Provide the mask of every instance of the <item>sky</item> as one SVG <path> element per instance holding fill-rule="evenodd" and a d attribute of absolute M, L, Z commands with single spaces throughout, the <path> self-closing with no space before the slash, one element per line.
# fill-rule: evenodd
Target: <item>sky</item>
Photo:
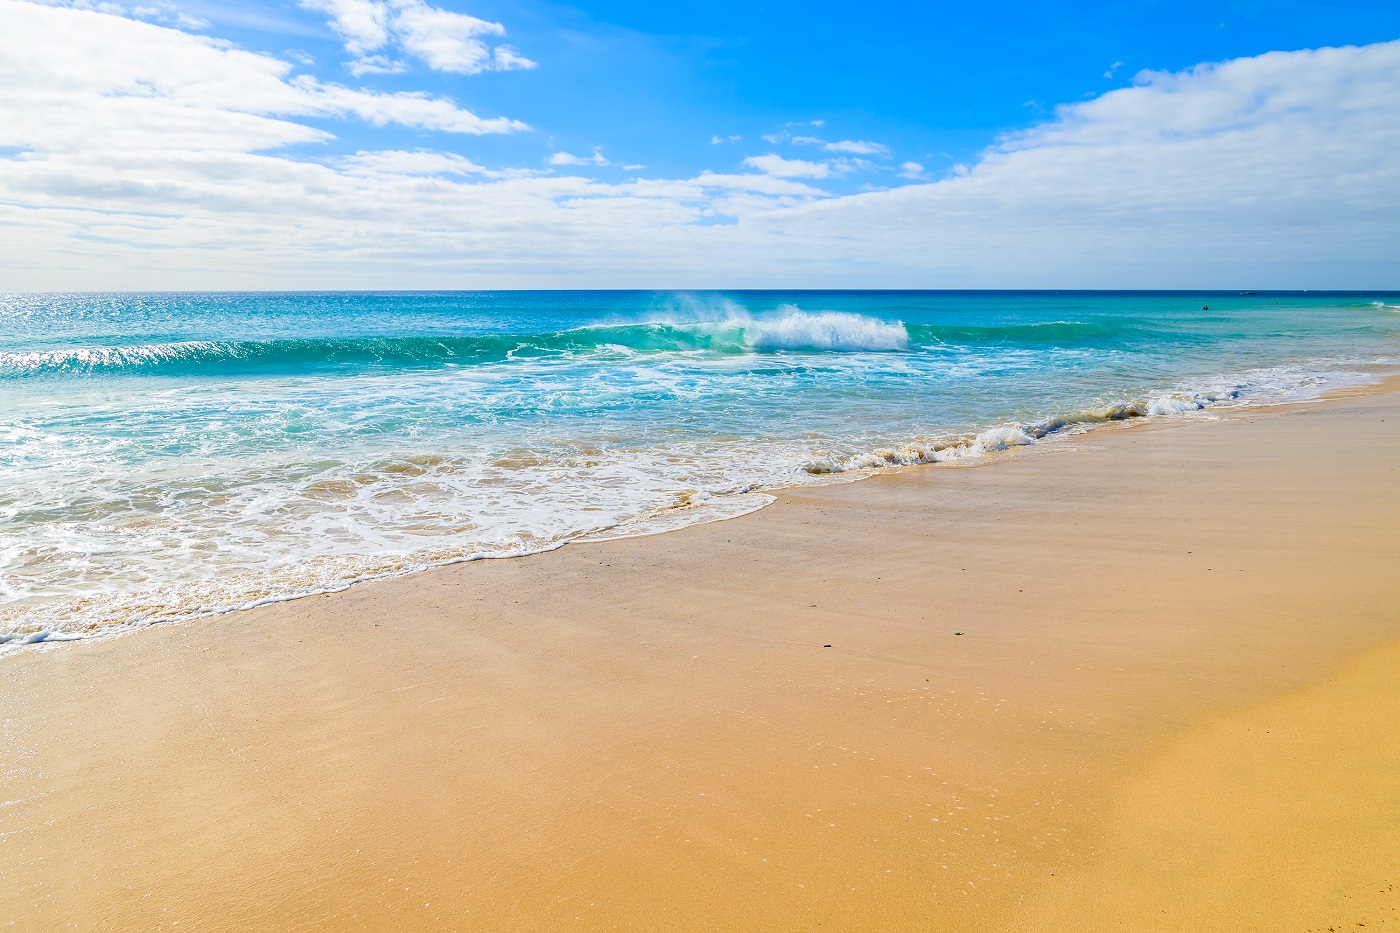
<path fill-rule="evenodd" d="M 1400 5 L 1393 2 L 1005 2 L 1000 4 L 775 2 L 563 3 L 523 0 L 0 0 L 0 290 L 478 288 L 1400 288 Z"/>

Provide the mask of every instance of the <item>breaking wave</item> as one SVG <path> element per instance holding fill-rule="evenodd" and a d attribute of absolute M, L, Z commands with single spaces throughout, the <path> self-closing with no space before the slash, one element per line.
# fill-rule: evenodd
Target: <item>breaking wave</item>
<path fill-rule="evenodd" d="M 605 361 L 656 354 L 729 355 L 784 352 L 846 353 L 907 351 L 913 347 L 945 345 L 1075 346 L 1150 336 L 1147 331 L 1125 324 L 1062 321 L 994 326 L 915 325 L 847 312 L 807 312 L 788 305 L 774 314 L 754 316 L 733 313 L 718 321 L 666 321 L 597 325 L 553 332 L 448 336 L 398 336 L 179 341 L 0 352 L 0 379 L 68 375 L 198 375 L 273 372 L 305 373 L 329 370 L 431 368 L 556 359 Z"/>
<path fill-rule="evenodd" d="M 125 346 L 96 346 L 0 353 L 0 379 L 52 375 L 171 375 L 250 371 L 312 372 L 338 368 L 388 368 L 460 366 L 556 358 L 608 358 L 667 353 L 727 355 L 773 351 L 880 352 L 907 350 L 910 336 L 903 324 L 851 313 L 833 312 L 808 313 L 790 307 L 775 315 L 708 321 L 597 325 L 546 333 L 429 337 L 422 336 L 165 342 Z"/>
<path fill-rule="evenodd" d="M 1217 405 L 1278 402 L 1305 398 L 1326 387 L 1335 387 L 1350 381 L 1366 381 L 1353 374 L 1334 373 L 1330 379 L 1312 371 L 1270 370 L 1251 374 L 1251 378 L 1227 384 L 1179 391 L 1087 409 L 1064 416 L 1050 416 L 1031 422 L 998 424 L 975 434 L 945 437 L 930 442 L 912 443 L 896 448 L 879 448 L 844 457 L 826 458 L 809 462 L 804 468 L 808 474 L 818 475 L 961 460 L 1015 447 L 1028 446 L 1053 435 L 1074 432 L 1109 423 L 1198 412 Z"/>

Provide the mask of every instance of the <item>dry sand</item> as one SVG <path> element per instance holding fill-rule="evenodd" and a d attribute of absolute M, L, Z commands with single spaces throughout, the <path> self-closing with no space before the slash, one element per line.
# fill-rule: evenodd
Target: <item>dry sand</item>
<path fill-rule="evenodd" d="M 974 466 L 915 468 L 859 483 L 793 491 L 759 514 L 653 537 L 576 545 L 527 559 L 479 562 L 117 639 L 26 650 L 0 662 L 0 923 L 26 930 L 1107 930 L 1400 930 L 1400 519 L 1400 394 L 1390 392 L 1220 420 L 1100 431 L 1064 448 Z"/>

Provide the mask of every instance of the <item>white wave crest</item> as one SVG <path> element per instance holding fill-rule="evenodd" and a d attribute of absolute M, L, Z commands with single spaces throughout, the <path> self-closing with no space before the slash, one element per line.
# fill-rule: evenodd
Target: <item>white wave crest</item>
<path fill-rule="evenodd" d="M 1154 416 L 1181 414 L 1202 410 L 1216 403 L 1237 400 L 1247 388 L 1251 387 L 1247 384 L 1238 384 L 1232 387 L 1223 387 L 1196 393 L 1173 393 L 1156 396 L 1150 399 L 1146 407 L 1146 414 Z"/>
<path fill-rule="evenodd" d="M 908 350 L 910 338 L 904 323 L 850 312 L 805 311 L 792 304 L 782 304 L 773 312 L 753 312 L 739 303 L 726 299 L 703 299 L 693 296 L 678 296 L 670 310 L 651 322 L 697 331 L 751 350 L 811 350 L 859 352 Z"/>
<path fill-rule="evenodd" d="M 1147 406 L 1148 414 L 1155 416 L 1185 413 L 1202 409 L 1204 405 L 1193 397 L 1181 395 L 1163 395 L 1152 399 Z"/>
<path fill-rule="evenodd" d="M 829 312 L 809 313 L 789 306 L 782 309 L 781 316 L 770 318 L 753 318 L 742 323 L 746 341 L 753 349 L 808 349 L 842 351 L 888 351 L 907 350 L 909 343 L 909 336 L 903 324 L 850 313 Z"/>
<path fill-rule="evenodd" d="M 994 451 L 1005 450 L 1015 446 L 1031 445 L 1035 441 L 1018 425 L 1001 425 L 984 431 L 977 435 L 973 442 L 972 446 L 975 451 Z"/>
<path fill-rule="evenodd" d="M 802 468 L 805 473 L 815 475 L 843 473 L 851 471 L 938 463 L 977 457 L 989 452 L 1034 444 L 1037 438 L 1046 434 L 1015 424 L 1004 424 L 992 427 L 970 437 L 948 438 L 932 444 L 912 443 L 896 449 L 882 448 L 863 452 L 847 458 L 825 458 L 809 462 Z M 1056 420 L 1062 426 L 1067 423 Z"/>
<path fill-rule="evenodd" d="M 1117 403 L 1064 416 L 1051 416 L 1032 423 L 1004 423 L 961 438 L 945 438 L 933 444 L 911 443 L 899 448 L 879 448 L 844 457 L 828 457 L 806 462 L 802 471 L 813 476 L 893 467 L 947 462 L 979 457 L 991 452 L 1035 444 L 1046 437 L 1063 433 L 1076 433 L 1110 422 L 1121 422 L 1139 418 L 1188 414 L 1223 404 L 1229 407 L 1303 400 L 1317 397 L 1324 388 L 1364 384 L 1375 380 L 1371 376 L 1339 369 L 1324 373 L 1293 367 L 1249 371 L 1245 380 L 1218 383 L 1195 391 L 1185 390 Z"/>
<path fill-rule="evenodd" d="M 136 346 L 96 346 L 22 352 L 0 352 L 0 373 L 27 374 L 66 369 L 93 370 L 107 367 L 114 368 L 191 358 L 219 350 L 219 344 L 208 341 L 185 341 L 181 342 Z"/>

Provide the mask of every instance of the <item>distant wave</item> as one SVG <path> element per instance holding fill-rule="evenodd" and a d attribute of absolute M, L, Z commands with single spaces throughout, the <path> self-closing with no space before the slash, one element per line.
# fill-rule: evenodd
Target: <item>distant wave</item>
<path fill-rule="evenodd" d="M 1077 346 L 1144 334 L 1125 324 L 1062 321 L 1003 325 L 914 325 L 846 312 L 806 312 L 790 307 L 771 315 L 749 317 L 740 314 L 712 321 L 656 321 L 627 324 L 595 325 L 556 332 L 467 336 L 394 336 L 175 341 L 122 346 L 87 346 L 0 353 L 0 379 L 63 375 L 164 375 L 236 373 L 250 371 L 310 372 L 345 368 L 423 368 L 554 358 L 606 360 L 613 357 L 666 353 L 725 355 L 780 352 L 900 352 L 918 346 L 1004 344 Z"/>
<path fill-rule="evenodd" d="M 319 338 L 167 342 L 127 346 L 94 346 L 0 353 L 0 379 L 69 374 L 113 375 L 128 374 L 172 375 L 263 370 L 305 371 L 352 366 L 419 367 L 478 364 L 516 360 L 666 353 L 739 354 L 749 352 L 796 351 L 845 352 L 897 351 L 907 349 L 910 339 L 903 324 L 850 313 L 806 313 L 792 309 L 774 316 L 693 322 L 657 322 L 591 326 L 548 333 L 431 337 L 427 336 Z"/>

